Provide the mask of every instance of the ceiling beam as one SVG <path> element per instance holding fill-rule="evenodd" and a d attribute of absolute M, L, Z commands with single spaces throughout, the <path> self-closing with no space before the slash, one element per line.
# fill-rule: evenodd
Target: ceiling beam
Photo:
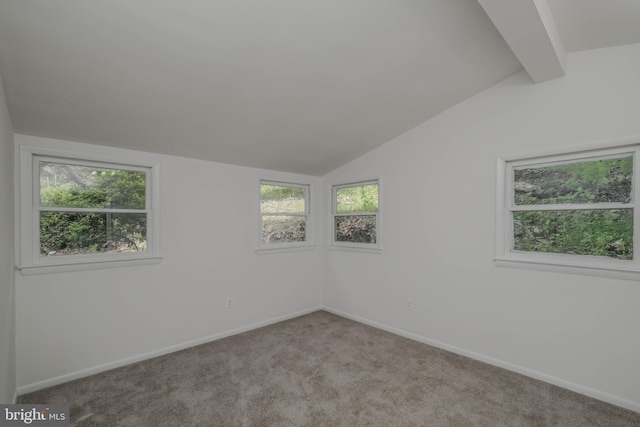
<path fill-rule="evenodd" d="M 566 53 L 550 9 L 546 0 L 478 0 L 494 24 L 534 82 L 538 83 L 564 76 L 565 68 Z"/>

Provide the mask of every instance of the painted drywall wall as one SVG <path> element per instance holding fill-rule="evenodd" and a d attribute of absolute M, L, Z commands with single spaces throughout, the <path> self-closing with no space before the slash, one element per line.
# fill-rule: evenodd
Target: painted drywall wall
<path fill-rule="evenodd" d="M 318 248 L 283 253 L 259 254 L 255 252 L 259 230 L 259 179 L 268 179 L 312 184 L 312 210 L 322 212 L 322 197 L 314 197 L 320 178 L 292 175 L 215 163 L 21 135 L 16 135 L 16 145 L 42 146 L 119 158 L 157 162 L 160 166 L 161 182 L 161 234 L 163 261 L 157 265 L 30 276 L 16 275 L 17 383 L 21 393 L 192 344 L 208 340 L 318 308 L 321 304 L 321 275 Z M 228 296 L 233 299 L 231 308 L 226 308 Z M 319 223 L 316 232 L 322 233 Z"/>
<path fill-rule="evenodd" d="M 640 136 L 640 44 L 569 54 L 566 77 L 535 85 L 522 71 L 326 176 L 328 185 L 381 176 L 381 255 L 328 250 L 324 303 L 331 310 L 561 385 L 640 412 L 640 309 L 640 284 L 636 282 L 540 271 L 500 268 L 493 264 L 495 240 L 496 157 L 503 155 L 582 145 L 594 141 Z M 414 308 L 407 307 L 410 298 Z"/>
<path fill-rule="evenodd" d="M 15 358 L 14 267 L 14 189 L 14 167 L 13 162 L 14 144 L 13 130 L 6 103 L 2 83 L 0 80 L 0 403 L 12 403 L 16 387 Z"/>

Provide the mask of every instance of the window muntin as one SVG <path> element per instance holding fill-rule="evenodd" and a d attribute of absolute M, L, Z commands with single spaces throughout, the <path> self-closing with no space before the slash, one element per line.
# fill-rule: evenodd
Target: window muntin
<path fill-rule="evenodd" d="M 308 242 L 309 189 L 307 185 L 292 184 L 266 181 L 261 181 L 260 188 L 261 239 L 261 246 L 266 247 L 278 247 L 294 245 Z"/>
<path fill-rule="evenodd" d="M 505 197 L 498 196 L 499 209 L 497 235 L 497 261 L 512 261 L 521 266 L 541 264 L 604 270 L 640 271 L 638 256 L 638 233 L 639 215 L 637 194 L 639 177 L 635 170 L 638 146 L 631 145 L 611 148 L 596 149 L 531 158 L 499 161 L 499 176 L 503 177 L 500 190 Z"/>
<path fill-rule="evenodd" d="M 379 205 L 379 189 L 377 181 L 367 182 L 333 186 L 333 229 L 332 238 L 333 244 L 368 247 L 376 247 L 378 243 Z"/>
<path fill-rule="evenodd" d="M 22 146 L 20 150 L 20 230 L 18 267 L 23 274 L 39 274 L 60 271 L 71 271 L 98 268 L 157 263 L 160 259 L 159 218 L 159 166 L 155 164 L 134 164 L 92 155 L 80 157 L 78 153 L 45 148 Z"/>

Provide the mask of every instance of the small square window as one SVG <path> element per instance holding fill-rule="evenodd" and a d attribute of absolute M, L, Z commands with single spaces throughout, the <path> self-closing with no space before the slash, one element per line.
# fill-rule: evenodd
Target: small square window
<path fill-rule="evenodd" d="M 332 223 L 332 245 L 345 246 L 371 248 L 377 248 L 379 244 L 379 193 L 378 180 L 358 183 L 334 186 L 332 190 L 333 219 Z"/>
<path fill-rule="evenodd" d="M 292 246 L 297 246 L 308 243 L 309 213 L 309 186 L 305 185 L 265 181 L 261 181 L 260 188 L 260 203 L 261 233 L 260 240 L 262 248 L 274 248 Z"/>

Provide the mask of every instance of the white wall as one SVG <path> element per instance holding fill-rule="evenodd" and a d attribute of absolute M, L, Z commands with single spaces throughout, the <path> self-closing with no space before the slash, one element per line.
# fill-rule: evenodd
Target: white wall
<path fill-rule="evenodd" d="M 13 131 L 6 104 L 2 83 L 0 80 L 0 403 L 12 403 L 16 387 L 15 373 L 14 292 L 14 250 L 13 246 L 14 238 L 14 167 L 13 160 L 14 154 Z"/>
<path fill-rule="evenodd" d="M 189 159 L 123 150 L 16 134 L 16 145 L 44 146 L 87 153 L 159 162 L 161 171 L 161 207 L 163 261 L 158 265 L 31 276 L 16 275 L 17 382 L 21 393 L 166 351 L 213 338 L 317 308 L 321 305 L 321 264 L 318 249 L 258 256 L 254 251 L 257 242 L 259 178 L 311 183 L 313 196 L 321 179 Z M 322 197 L 315 197 L 310 204 L 315 212 L 322 213 Z M 233 308 L 226 309 L 227 296 L 233 298 Z"/>
<path fill-rule="evenodd" d="M 566 77 L 534 85 L 523 71 L 326 176 L 328 184 L 382 176 L 383 201 L 382 255 L 329 251 L 326 255 L 325 305 L 332 310 L 427 341 L 640 411 L 640 309 L 640 286 L 639 282 L 494 267 L 496 156 L 503 154 L 528 152 L 638 135 L 640 143 L 640 44 L 569 54 Z M 414 309 L 408 310 L 407 299 L 413 299 Z"/>
<path fill-rule="evenodd" d="M 498 154 L 526 152 L 640 134 L 640 44 L 569 55 L 566 77 L 534 86 L 523 71 L 321 179 L 283 174 L 208 162 L 18 135 L 15 143 L 158 161 L 161 165 L 163 263 L 152 266 L 34 276 L 16 276 L 17 385 L 24 392 L 193 343 L 203 341 L 324 305 L 332 310 L 640 411 L 640 341 L 638 337 L 640 288 L 638 282 L 494 267 L 495 165 Z M 382 176 L 383 206 L 382 255 L 323 250 L 323 227 L 317 227 L 315 236 L 319 245 L 315 250 L 258 256 L 253 252 L 257 230 L 257 179 L 305 179 L 315 184 L 311 209 L 318 220 L 326 213 L 323 184 L 369 179 Z M 10 124 L 2 118 L 0 199 L 11 200 L 11 166 L 4 165 L 12 154 Z M 12 357 L 3 340 L 0 374 L 10 377 L 0 383 L 10 392 Z M 0 264 L 1 301 L 11 301 L 10 265 Z M 0 207 L 0 234 L 8 232 L 12 209 Z M 11 343 L 11 317 L 3 307 L 2 339 Z M 11 249 L 2 235 L 1 259 L 11 257 Z M 234 297 L 234 308 L 225 309 L 226 297 Z M 413 310 L 406 308 L 409 297 L 413 300 Z"/>

